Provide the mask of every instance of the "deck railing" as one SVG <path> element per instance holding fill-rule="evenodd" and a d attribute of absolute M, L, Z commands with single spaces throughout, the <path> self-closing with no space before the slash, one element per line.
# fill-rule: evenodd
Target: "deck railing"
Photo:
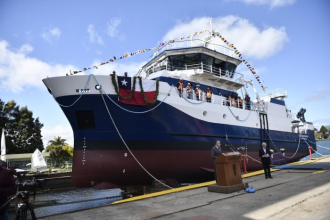
<path fill-rule="evenodd" d="M 153 59 L 163 52 L 163 51 L 184 48 L 203 47 L 207 48 L 214 51 L 221 53 L 234 58 L 238 58 L 236 55 L 234 50 L 228 47 L 222 45 L 211 43 L 211 42 L 200 39 L 194 39 L 190 40 L 178 41 L 177 42 L 170 44 L 167 45 L 158 49 L 154 54 L 149 57 L 149 61 Z"/>
<path fill-rule="evenodd" d="M 211 98 L 211 103 L 216 104 L 232 107 L 234 107 L 247 110 L 262 112 L 265 111 L 265 107 L 264 105 L 260 105 L 250 101 L 248 104 L 243 98 L 242 100 L 242 104 L 239 103 L 238 99 L 235 99 L 235 102 L 228 101 L 226 97 L 219 95 L 212 95 Z M 181 97 L 190 100 L 194 100 L 202 102 L 206 102 L 206 94 L 203 90 L 202 92 L 201 99 L 199 100 L 197 100 L 196 94 L 194 90 L 191 93 L 191 95 L 188 95 L 187 91 L 186 93 L 186 89 L 182 89 L 181 93 Z M 180 93 L 178 89 L 176 89 L 178 95 L 180 95 Z M 235 103 L 236 101 L 236 105 Z"/>
<path fill-rule="evenodd" d="M 243 75 L 239 73 L 235 72 L 231 72 L 227 70 L 222 70 L 224 69 L 214 67 L 213 65 L 209 65 L 205 64 L 202 62 L 198 63 L 186 64 L 184 66 L 178 65 L 169 65 L 167 62 L 162 65 L 152 67 L 147 70 L 147 74 L 149 75 L 155 72 L 161 71 L 163 70 L 176 71 L 193 70 L 197 73 L 204 73 L 212 75 L 217 77 L 226 79 L 231 81 L 240 82 L 242 78 L 243 80 Z"/>

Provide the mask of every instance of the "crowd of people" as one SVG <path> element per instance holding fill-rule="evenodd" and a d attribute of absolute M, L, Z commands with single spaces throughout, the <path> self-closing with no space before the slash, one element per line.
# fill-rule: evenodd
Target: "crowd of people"
<path fill-rule="evenodd" d="M 226 99 L 226 105 L 228 106 L 235 107 L 243 109 L 243 100 L 239 95 L 235 94 L 232 97 L 231 93 L 228 93 Z M 250 110 L 251 109 L 250 98 L 248 94 L 246 94 L 244 100 L 245 104 L 245 108 L 246 110 Z"/>
<path fill-rule="evenodd" d="M 183 83 L 183 79 L 180 79 L 177 85 L 177 88 L 179 92 L 180 97 L 182 97 L 182 92 L 185 91 L 187 95 L 187 99 L 193 99 L 193 91 L 195 92 L 196 96 L 196 100 L 201 101 L 202 101 L 203 93 L 202 89 L 201 89 L 199 84 L 197 84 L 195 89 L 194 90 L 191 84 L 192 83 L 187 83 L 187 85 L 186 87 Z M 211 87 L 207 87 L 206 96 L 206 101 L 210 103 L 211 103 L 212 93 L 212 92 L 210 88 Z"/>
<path fill-rule="evenodd" d="M 196 96 L 196 100 L 201 101 L 202 101 L 202 96 L 204 91 L 202 91 L 199 84 L 197 84 L 195 89 L 194 90 L 191 84 L 192 83 L 187 83 L 186 87 L 183 83 L 183 79 L 180 79 L 177 85 L 177 88 L 179 92 L 180 97 L 182 97 L 182 92 L 183 94 L 184 90 L 187 95 L 187 99 L 193 99 L 193 91 L 195 91 Z M 226 97 L 226 105 L 243 109 L 243 100 L 238 94 L 234 93 L 232 97 L 232 93 L 228 93 Z M 250 98 L 248 94 L 246 94 L 244 99 L 245 105 L 245 109 L 249 111 L 251 107 L 250 102 Z M 212 95 L 213 95 L 211 90 L 208 86 L 207 89 L 205 93 L 206 99 L 207 102 L 211 103 Z"/>

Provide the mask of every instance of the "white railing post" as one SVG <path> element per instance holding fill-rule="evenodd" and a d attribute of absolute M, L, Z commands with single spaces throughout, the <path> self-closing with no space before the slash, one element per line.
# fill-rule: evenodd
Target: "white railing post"
<path fill-rule="evenodd" d="M 203 63 L 201 61 L 201 69 L 203 73 Z"/>

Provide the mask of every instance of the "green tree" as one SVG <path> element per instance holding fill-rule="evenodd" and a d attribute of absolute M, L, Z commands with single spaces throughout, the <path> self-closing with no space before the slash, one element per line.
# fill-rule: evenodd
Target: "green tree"
<path fill-rule="evenodd" d="M 67 145 L 66 141 L 68 140 L 62 138 L 59 136 L 56 137 L 55 136 L 53 140 L 49 140 L 48 143 L 50 145 L 58 145 L 62 146 Z"/>
<path fill-rule="evenodd" d="M 51 158 L 53 162 L 52 163 L 57 166 L 61 166 L 64 165 L 64 162 L 70 160 L 73 156 L 73 148 L 66 143 L 66 139 L 63 139 L 59 136 L 55 137 L 53 138 L 55 139 L 48 141 L 48 145 L 49 144 L 46 148 L 46 152 L 49 152 L 50 154 L 50 160 Z"/>
<path fill-rule="evenodd" d="M 6 103 L 0 99 L 0 128 L 5 128 L 6 144 L 7 150 L 7 154 L 28 153 L 33 153 L 37 147 L 41 151 L 44 149 L 42 141 L 41 129 L 43 125 L 39 120 L 39 118 L 33 119 L 33 113 L 26 106 L 21 108 L 13 100 Z"/>

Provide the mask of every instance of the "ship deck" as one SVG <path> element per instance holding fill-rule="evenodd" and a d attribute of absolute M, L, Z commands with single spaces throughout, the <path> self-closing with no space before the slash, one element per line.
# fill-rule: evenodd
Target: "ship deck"
<path fill-rule="evenodd" d="M 45 217 L 45 219 L 159 219 L 209 219 L 312 219 L 327 219 L 330 214 L 328 207 L 330 200 L 330 156 L 313 160 L 293 163 L 292 168 L 280 169 L 272 169 L 274 179 L 265 179 L 262 171 L 258 171 L 243 175 L 243 181 L 256 189 L 256 193 L 247 193 L 243 191 L 227 194 L 212 193 L 208 191 L 206 186 L 214 183 L 214 181 L 164 191 L 145 195 L 115 202 L 111 205 L 80 211 Z M 309 166 L 307 170 L 302 168 L 307 165 L 312 165 L 314 169 Z"/>

